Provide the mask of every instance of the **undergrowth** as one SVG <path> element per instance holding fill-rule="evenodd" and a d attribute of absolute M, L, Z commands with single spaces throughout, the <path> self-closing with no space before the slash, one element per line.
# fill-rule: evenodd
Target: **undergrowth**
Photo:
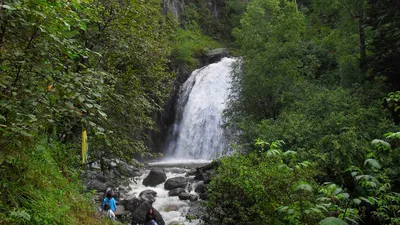
<path fill-rule="evenodd" d="M 174 61 L 180 62 L 186 65 L 190 69 L 196 68 L 199 64 L 198 58 L 204 53 L 211 49 L 221 47 L 221 44 L 209 37 L 203 34 L 199 26 L 194 22 L 193 22 L 184 29 L 182 28 L 177 28 L 173 45 L 172 56 L 174 59 Z"/>
<path fill-rule="evenodd" d="M 40 139 L 34 147 L 16 149 L 12 152 L 0 152 L 0 184 L 0 224 L 106 224 L 110 221 L 102 220 L 100 216 L 95 210 L 90 198 L 90 193 L 85 192 L 79 178 L 79 162 L 77 150 L 66 145 L 46 139 Z"/>

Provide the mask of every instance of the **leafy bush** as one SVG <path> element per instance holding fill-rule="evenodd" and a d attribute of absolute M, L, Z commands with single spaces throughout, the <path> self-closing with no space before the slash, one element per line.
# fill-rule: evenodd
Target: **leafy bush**
<path fill-rule="evenodd" d="M 221 165 L 213 178 L 208 188 L 209 192 L 209 199 L 207 207 L 212 216 L 219 220 L 220 224 L 279 224 L 284 219 L 276 216 L 276 210 L 281 206 L 291 204 L 296 201 L 302 200 L 307 202 L 310 197 L 307 193 L 312 193 L 312 186 L 308 183 L 313 182 L 310 178 L 316 173 L 313 169 L 313 165 L 309 162 L 305 161 L 303 162 L 296 160 L 296 152 L 290 151 L 283 152 L 281 149 L 282 142 L 274 142 L 270 144 L 259 140 L 257 143 L 258 149 L 248 155 L 237 153 L 230 157 L 226 157 L 221 160 Z"/>
<path fill-rule="evenodd" d="M 38 140 L 38 144 L 32 148 L 11 153 L 6 156 L 2 153 L 0 156 L 0 173 L 3 174 L 0 179 L 1 186 L 0 189 L 0 220 L 7 223 L 14 224 L 96 224 L 107 223 L 101 221 L 99 216 L 96 216 L 91 200 L 90 195 L 85 195 L 80 179 L 79 167 L 78 150 L 51 140 L 44 138 Z"/>
<path fill-rule="evenodd" d="M 278 139 L 286 142 L 288 147 L 298 151 L 305 159 L 317 162 L 320 168 L 330 177 L 326 180 L 342 183 L 343 171 L 350 165 L 362 165 L 369 145 L 369 140 L 393 129 L 394 125 L 385 119 L 382 115 L 383 107 L 377 102 L 370 102 L 368 106 L 363 105 L 360 101 L 360 97 L 343 88 L 330 89 L 309 85 L 302 96 L 290 106 L 276 119 L 271 119 L 263 120 L 257 127 L 255 132 L 264 140 L 269 141 Z"/>
<path fill-rule="evenodd" d="M 192 24 L 185 29 L 181 28 L 177 28 L 176 34 L 172 48 L 172 57 L 177 61 L 183 63 L 191 69 L 193 69 L 199 65 L 198 57 L 203 53 L 210 49 L 220 47 L 219 43 L 204 35 L 203 35 L 201 30 L 197 24 L 193 22 Z"/>
<path fill-rule="evenodd" d="M 350 193 L 335 183 L 325 182 L 320 185 L 312 178 L 319 173 L 315 170 L 315 164 L 297 159 L 298 153 L 290 150 L 282 151 L 283 141 L 268 143 L 258 139 L 256 143 L 257 149 L 248 155 L 237 153 L 232 156 L 223 158 L 221 164 L 208 187 L 209 199 L 207 203 L 207 208 L 212 217 L 222 224 L 331 224 L 358 224 L 363 220 L 367 223 L 378 220 L 380 224 L 399 224 L 398 214 L 400 199 L 400 194 L 392 191 L 391 182 L 387 177 L 380 163 L 378 155 L 383 152 L 388 152 L 391 148 L 387 142 L 380 140 L 374 140 L 366 155 L 362 166 L 350 166 L 345 172 L 353 175 L 356 188 Z M 387 136 L 392 138 L 396 136 L 395 132 Z M 398 154 L 390 156 L 399 159 Z M 397 165 L 390 163 L 388 168 Z"/>

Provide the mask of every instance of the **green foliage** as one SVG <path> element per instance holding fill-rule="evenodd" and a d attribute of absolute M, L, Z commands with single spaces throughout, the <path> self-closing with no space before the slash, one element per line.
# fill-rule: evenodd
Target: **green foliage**
<path fill-rule="evenodd" d="M 361 0 L 354 1 L 340 0 L 335 1 L 313 0 L 297 8 L 293 2 L 282 0 L 273 1 L 253 0 L 246 4 L 246 9 L 234 33 L 243 60 L 235 67 L 232 101 L 226 114 L 228 127 L 238 132 L 233 132 L 241 150 L 247 152 L 248 156 L 236 155 L 231 159 L 225 159 L 215 185 L 212 200 L 222 199 L 217 205 L 217 216 L 223 225 L 237 220 L 244 224 L 358 224 L 362 220 L 366 223 L 397 224 L 398 197 L 399 169 L 395 162 L 399 159 L 399 141 L 397 133 L 388 133 L 386 139 L 370 141 L 384 133 L 398 128 L 391 121 L 399 122 L 395 112 L 397 93 L 390 93 L 384 100 L 384 106 L 390 110 L 392 115 L 383 107 L 382 100 L 387 88 L 379 77 L 384 76 L 384 59 L 391 61 L 396 58 L 395 44 L 397 17 L 396 9 L 398 5 L 390 1 L 378 3 Z M 263 158 L 263 154 L 270 157 L 277 157 L 284 154 L 292 156 L 299 161 L 313 162 L 313 171 L 319 172 L 294 181 L 289 189 L 280 184 L 281 191 L 273 194 L 278 198 L 285 194 L 291 197 L 278 203 L 274 214 L 260 204 L 260 200 L 249 201 L 253 195 L 241 194 L 247 178 L 241 177 L 236 181 L 238 165 L 246 164 L 246 174 L 249 179 L 257 179 L 247 174 L 256 173 L 260 178 L 251 185 L 262 184 L 265 176 L 254 171 L 261 162 L 269 162 L 263 169 L 271 172 L 277 169 L 294 172 L 296 167 L 281 164 L 275 169 L 269 159 Z M 251 147 L 254 140 L 261 148 L 270 147 L 269 142 L 282 139 L 291 151 L 284 152 L 275 147 L 266 152 Z M 371 11 L 376 12 L 376 30 L 371 30 L 369 18 Z M 389 77 L 393 80 L 398 70 L 387 61 Z M 273 178 L 278 182 L 286 178 L 287 174 L 283 173 Z M 366 62 L 375 57 L 381 60 L 376 64 Z M 245 1 L 229 1 L 242 10 L 240 3 Z M 244 197 L 238 200 L 228 187 L 233 187 L 232 192 Z M 391 27 L 387 36 L 382 32 Z M 260 161 L 254 160 L 255 155 L 260 156 Z M 369 7 L 379 6 L 376 10 Z M 388 10 L 391 4 L 396 6 Z M 243 185 L 238 184 L 241 178 Z M 250 160 L 252 166 L 247 165 Z"/>
<path fill-rule="evenodd" d="M 325 219 L 319 222 L 321 223 L 318 224 L 323 225 L 347 225 L 349 224 L 344 221 L 340 219 L 333 217 L 329 217 Z"/>
<path fill-rule="evenodd" d="M 283 141 L 269 143 L 257 138 L 256 148 L 252 153 L 245 155 L 238 153 L 222 159 L 221 163 L 208 188 L 209 200 L 206 205 L 209 212 L 220 224 L 229 224 L 233 222 L 240 224 L 345 224 L 358 224 L 362 220 L 371 220 L 364 208 L 366 204 L 373 208 L 371 217 L 382 224 L 399 224 L 397 216 L 399 208 L 400 197 L 399 193 L 391 191 L 391 184 L 376 155 L 383 150 L 371 148 L 366 155 L 366 159 L 361 167 L 352 166 L 346 170 L 354 178 L 355 188 L 351 195 L 343 188 L 328 181 L 319 186 L 313 178 L 318 173 L 315 169 L 316 164 L 301 160 L 297 157 L 298 153 L 290 150 L 282 151 Z"/>
<path fill-rule="evenodd" d="M 397 92 L 390 92 L 383 100 L 386 107 L 387 108 L 391 111 L 393 117 L 397 124 L 398 123 L 400 122 L 400 91 L 395 91 Z"/>
<path fill-rule="evenodd" d="M 295 156 L 297 153 L 288 151 L 284 152 L 281 148 L 283 142 L 273 142 L 270 144 L 259 140 L 256 144 L 257 148 L 254 152 L 248 155 L 237 153 L 233 156 L 222 159 L 221 164 L 208 189 L 208 194 L 210 198 L 207 206 L 212 216 L 218 219 L 221 224 L 230 224 L 233 222 L 236 224 L 277 224 L 285 219 L 276 216 L 276 210 L 286 210 L 278 207 L 302 200 L 306 205 L 312 193 L 312 189 L 310 181 L 313 182 L 310 178 L 315 173 L 312 163 L 298 161 Z"/>
<path fill-rule="evenodd" d="M 200 63 L 198 59 L 201 55 L 201 54 L 206 52 L 210 49 L 221 47 L 219 43 L 204 35 L 199 27 L 196 23 L 193 23 L 185 29 L 177 28 L 173 45 L 172 56 L 175 62 L 182 63 L 192 70 L 196 68 Z"/>
<path fill-rule="evenodd" d="M 171 49 L 169 45 L 175 28 L 174 22 L 161 14 L 159 1 L 106 1 L 101 0 L 9 1 L 1 1 L 0 12 L 0 157 L 1 172 L 7 174 L 2 178 L 1 197 L 1 219 L 6 218 L 11 223 L 46 224 L 97 224 L 98 221 L 90 221 L 90 208 L 80 193 L 77 170 L 73 172 L 79 162 L 81 130 L 88 130 L 89 161 L 92 162 L 104 157 L 130 160 L 138 153 L 145 154 L 151 139 L 145 134 L 154 129 L 155 114 L 160 111 L 171 89 L 174 76 L 168 69 L 168 59 Z M 46 139 L 46 143 L 36 141 Z"/>
<path fill-rule="evenodd" d="M 193 0 L 185 4 L 185 11 L 181 19 L 181 25 L 186 29 L 192 26 L 193 23 L 198 24 L 203 34 L 211 38 L 220 42 L 227 42 L 232 41 L 232 32 L 233 26 L 230 17 L 236 15 L 236 12 L 232 12 L 230 6 L 229 8 L 230 1 L 219 1 L 197 0 Z"/>
<path fill-rule="evenodd" d="M 0 216 L 0 220 L 8 224 L 97 224 L 102 223 L 99 218 L 95 217 L 91 202 L 90 196 L 82 195 L 83 188 L 80 184 L 79 170 L 76 169 L 78 163 L 77 154 L 79 150 L 52 140 L 43 139 L 39 139 L 37 145 L 8 155 L 13 160 L 5 160 L 0 163 L 0 171 L 3 175 L 0 179 L 1 184 L 0 191 L 0 205 L 1 211 Z"/>
<path fill-rule="evenodd" d="M 379 160 L 393 159 L 397 160 L 400 158 L 398 154 L 384 155 L 380 155 L 384 152 L 392 148 L 385 146 L 385 148 L 373 148 L 367 156 L 363 168 L 352 166 L 348 169 L 346 171 L 350 172 L 356 183 L 358 192 L 362 195 L 352 200 L 358 205 L 363 202 L 370 205 L 375 209 L 372 213 L 372 217 L 376 219 L 381 224 L 400 224 L 397 214 L 400 208 L 399 206 L 400 200 L 400 194 L 396 192 L 392 191 L 392 187 L 390 178 L 398 178 L 399 174 L 392 174 L 393 166 L 397 167 L 396 163 L 393 163 L 391 160 L 387 162 L 382 162 L 385 166 L 384 171 Z"/>
<path fill-rule="evenodd" d="M 277 119 L 270 119 L 264 120 L 256 127 L 249 127 L 254 130 L 249 133 L 257 133 L 263 139 L 268 141 L 277 139 L 281 139 L 285 141 L 289 147 L 298 151 L 304 159 L 311 160 L 318 163 L 329 176 L 329 180 L 341 183 L 342 172 L 350 165 L 362 165 L 365 153 L 369 146 L 369 140 L 395 127 L 382 118 L 380 112 L 384 109 L 377 103 L 374 105 L 366 106 L 361 103 L 356 96 L 345 89 L 341 88 L 332 90 L 315 86 L 310 90 L 305 91 L 300 97 L 298 101 L 290 106 L 285 112 L 281 113 Z M 311 89 L 311 84 L 306 87 Z"/>
<path fill-rule="evenodd" d="M 79 143 L 80 132 L 84 129 L 88 130 L 91 149 L 89 153 L 92 161 L 100 157 L 130 158 L 137 153 L 144 153 L 149 139 L 144 133 L 154 128 L 154 114 L 160 111 L 172 85 L 173 75 L 167 69 L 168 57 L 170 53 L 169 43 L 173 32 L 173 22 L 161 15 L 159 2 L 149 1 L 127 1 L 113 2 L 97 0 L 93 1 L 41 1 L 5 2 L 0 27 L 2 27 L 0 65 L 3 74 L 0 80 L 1 98 L 1 110 L 0 145 L 11 149 L 17 146 L 29 145 L 30 133 L 48 134 L 61 141 Z"/>
<path fill-rule="evenodd" d="M 242 18 L 240 27 L 234 30 L 234 34 L 240 47 L 240 53 L 243 58 L 241 68 L 235 76 L 234 86 L 234 90 L 239 98 L 232 102 L 232 112 L 240 115 L 243 113 L 257 119 L 274 117 L 278 115 L 282 108 L 286 93 L 291 89 L 295 88 L 297 82 L 300 78 L 299 68 L 301 68 L 302 62 L 301 58 L 302 48 L 301 37 L 305 31 L 304 16 L 303 14 L 296 12 L 296 7 L 293 2 L 285 1 L 277 1 L 255 0 L 250 2 L 245 13 Z"/>
<path fill-rule="evenodd" d="M 399 26 L 400 28 L 400 5 L 398 1 L 384 0 L 372 1 L 370 6 L 368 9 L 368 14 L 369 18 L 368 23 L 374 31 L 371 46 L 372 55 L 370 58 L 369 63 L 371 64 L 372 72 L 371 76 L 386 80 L 386 83 L 390 90 L 398 90 L 400 86 L 399 66 L 398 62 L 400 58 L 400 44 L 398 41 L 400 37 Z"/>

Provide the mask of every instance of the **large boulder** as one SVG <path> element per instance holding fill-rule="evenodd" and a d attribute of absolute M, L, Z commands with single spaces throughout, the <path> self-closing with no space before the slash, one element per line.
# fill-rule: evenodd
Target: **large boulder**
<path fill-rule="evenodd" d="M 180 200 L 187 200 L 191 199 L 192 195 L 188 193 L 184 192 L 180 193 L 178 197 L 179 197 Z"/>
<path fill-rule="evenodd" d="M 203 65 L 206 65 L 220 61 L 223 57 L 229 57 L 230 55 L 229 51 L 225 48 L 216 48 L 218 49 L 214 49 L 210 50 L 203 55 L 202 60 Z"/>
<path fill-rule="evenodd" d="M 177 188 L 186 188 L 186 187 L 188 183 L 188 179 L 184 177 L 174 177 L 176 178 L 171 178 L 166 181 L 164 185 L 164 188 L 167 190 L 171 190 Z"/>
<path fill-rule="evenodd" d="M 193 202 L 195 203 L 191 203 L 191 205 L 186 216 L 186 218 L 191 219 L 189 220 L 196 219 L 201 219 L 205 220 L 206 218 L 206 211 L 204 207 L 204 206 L 201 205 L 201 202 Z"/>
<path fill-rule="evenodd" d="M 145 223 L 146 215 L 149 209 L 153 207 L 151 205 L 149 202 L 145 201 L 134 211 L 132 219 L 132 224 L 143 224 Z M 156 221 L 158 225 L 165 225 L 165 221 L 163 219 L 161 215 L 157 210 L 153 208 L 153 209 L 155 216 Z"/>
<path fill-rule="evenodd" d="M 196 186 L 195 191 L 197 193 L 205 193 L 206 191 L 206 185 L 204 183 L 200 183 Z"/>
<path fill-rule="evenodd" d="M 107 184 L 103 182 L 96 179 L 92 179 L 94 180 L 88 180 L 86 183 L 86 188 L 90 190 L 97 190 L 99 192 L 105 192 L 107 190 L 108 186 Z"/>
<path fill-rule="evenodd" d="M 192 202 L 193 202 L 197 201 L 199 197 L 196 195 L 193 194 L 191 195 L 189 200 Z"/>
<path fill-rule="evenodd" d="M 157 192 L 154 191 L 149 189 L 148 190 L 142 191 L 139 195 L 139 196 L 142 200 L 147 201 L 151 203 L 155 202 L 155 197 L 157 196 Z"/>
<path fill-rule="evenodd" d="M 125 210 L 124 206 L 120 205 L 117 205 L 117 208 L 115 212 L 114 213 L 117 218 L 121 218 L 121 217 L 130 213 L 129 211 Z"/>
<path fill-rule="evenodd" d="M 181 188 L 176 188 L 169 191 L 169 196 L 178 196 L 180 193 L 185 192 L 185 189 Z"/>
<path fill-rule="evenodd" d="M 122 200 L 118 203 L 121 204 L 123 207 L 124 205 L 125 210 L 130 211 L 132 213 L 134 213 L 137 208 L 145 201 L 140 198 L 137 198 L 132 196 L 130 197 Z"/>
<path fill-rule="evenodd" d="M 157 185 L 162 183 L 166 181 L 167 176 L 166 175 L 161 168 L 152 168 L 149 174 L 143 181 L 143 185 L 147 186 L 151 186 L 154 187 Z"/>
<path fill-rule="evenodd" d="M 208 196 L 207 193 L 200 193 L 199 196 L 200 199 L 203 200 L 208 200 Z"/>

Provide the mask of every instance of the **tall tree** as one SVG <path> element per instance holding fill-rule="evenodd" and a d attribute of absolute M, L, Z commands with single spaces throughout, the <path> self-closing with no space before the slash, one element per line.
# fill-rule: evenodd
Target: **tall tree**
<path fill-rule="evenodd" d="M 369 14 L 370 19 L 368 21 L 375 32 L 372 44 L 373 48 L 373 53 L 371 57 L 371 62 L 375 75 L 386 78 L 389 85 L 393 90 L 400 90 L 400 41 L 400 2 L 395 0 L 388 0 L 374 1 L 372 0 Z"/>

